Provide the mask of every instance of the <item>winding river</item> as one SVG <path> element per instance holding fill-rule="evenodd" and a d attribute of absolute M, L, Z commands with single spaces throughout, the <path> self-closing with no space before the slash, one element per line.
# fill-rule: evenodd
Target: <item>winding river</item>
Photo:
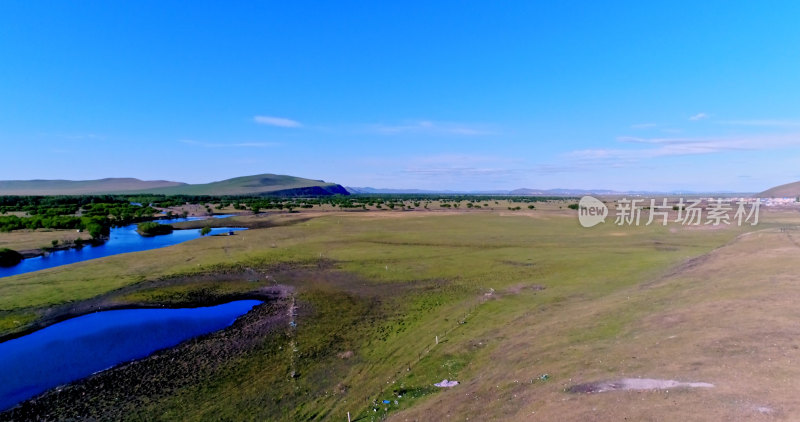
<path fill-rule="evenodd" d="M 10 408 L 22 401 L 40 394 L 54 387 L 72 382 L 125 362 L 145 357 L 158 350 L 171 347 L 191 338 L 229 327 L 237 318 L 263 302 L 256 300 L 241 300 L 211 307 L 172 309 L 138 309 L 103 311 L 74 318 L 53 325 L 19 338 L 0 343 L 0 411 Z"/>
<path fill-rule="evenodd" d="M 136 232 L 136 224 L 126 226 L 111 228 L 109 240 L 102 244 L 94 246 L 88 245 L 78 249 L 71 249 L 55 251 L 39 257 L 29 258 L 12 267 L 0 267 L 0 277 L 4 277 L 36 271 L 44 269 L 118 254 L 148 250 L 169 246 L 201 237 L 200 229 L 176 230 L 169 234 L 150 237 L 143 237 Z M 210 235 L 221 234 L 246 229 L 240 228 L 220 227 L 222 228 L 212 228 Z M 190 217 L 191 218 L 181 218 L 158 220 L 161 224 L 168 224 L 199 219 Z M 230 215 L 219 215 L 214 218 L 224 218 Z"/>

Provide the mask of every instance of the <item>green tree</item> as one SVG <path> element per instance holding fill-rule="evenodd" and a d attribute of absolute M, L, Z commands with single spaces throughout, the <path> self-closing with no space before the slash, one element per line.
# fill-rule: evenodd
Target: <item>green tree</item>
<path fill-rule="evenodd" d="M 6 248 L 0 248 L 0 267 L 9 267 L 18 264 L 24 258 L 21 254 L 14 250 Z"/>
<path fill-rule="evenodd" d="M 209 226 L 205 226 L 200 230 L 200 234 L 201 236 L 205 236 L 211 233 L 211 229 Z"/>
<path fill-rule="evenodd" d="M 103 226 L 97 223 L 91 223 L 87 225 L 86 229 L 89 233 L 93 239 L 97 239 L 101 237 L 103 234 L 104 230 Z"/>

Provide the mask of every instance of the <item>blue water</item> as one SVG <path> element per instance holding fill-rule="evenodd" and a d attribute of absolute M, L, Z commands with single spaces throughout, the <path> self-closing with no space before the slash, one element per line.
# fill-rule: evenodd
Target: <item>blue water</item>
<path fill-rule="evenodd" d="M 170 234 L 148 237 L 143 237 L 136 232 L 136 224 L 111 229 L 108 241 L 101 245 L 93 246 L 85 246 L 79 249 L 71 249 L 52 252 L 44 256 L 25 259 L 20 263 L 12 267 L 0 267 L 0 277 L 4 277 L 36 271 L 44 269 L 118 254 L 155 249 L 180 243 L 200 237 L 200 229 L 182 230 L 175 230 Z M 159 223 L 168 224 L 199 219 L 190 217 L 158 220 Z M 246 230 L 242 228 L 212 228 L 210 235 L 226 233 L 230 231 Z"/>
<path fill-rule="evenodd" d="M 225 328 L 262 301 L 243 300 L 212 307 L 179 309 L 140 309 L 105 311 L 74 318 L 51 326 L 19 338 L 0 343 L 0 410 L 7 409 L 24 400 L 35 396 L 57 386 L 72 382 L 121 363 L 145 357 L 158 350 L 174 346 L 188 339 Z"/>

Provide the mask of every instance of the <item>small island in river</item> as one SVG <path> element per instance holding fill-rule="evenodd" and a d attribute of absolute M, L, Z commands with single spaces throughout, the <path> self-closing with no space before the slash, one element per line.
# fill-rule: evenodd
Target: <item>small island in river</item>
<path fill-rule="evenodd" d="M 172 233 L 174 229 L 172 225 L 164 224 L 160 224 L 156 222 L 144 222 L 137 225 L 137 231 L 140 235 L 145 236 L 152 236 L 170 234 Z"/>

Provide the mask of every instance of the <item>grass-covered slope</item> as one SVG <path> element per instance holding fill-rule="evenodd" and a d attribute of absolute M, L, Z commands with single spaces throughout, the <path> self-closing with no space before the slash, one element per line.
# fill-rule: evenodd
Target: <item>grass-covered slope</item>
<path fill-rule="evenodd" d="M 146 189 L 147 193 L 174 195 L 264 195 L 264 194 L 293 196 L 298 195 L 317 195 L 348 194 L 344 188 L 336 184 L 322 181 L 302 178 L 293 176 L 270 174 L 258 174 L 260 175 L 245 176 L 204 184 L 193 184 L 152 189 Z"/>
<path fill-rule="evenodd" d="M 184 185 L 183 183 L 162 180 L 154 181 L 145 181 L 133 178 L 104 178 L 106 179 L 77 181 L 67 180 L 24 180 L 0 181 L 0 195 L 73 195 L 119 193 L 179 186 Z"/>
<path fill-rule="evenodd" d="M 764 191 L 756 195 L 757 197 L 766 198 L 793 198 L 800 197 L 800 182 L 795 182 L 774 187 Z"/>

